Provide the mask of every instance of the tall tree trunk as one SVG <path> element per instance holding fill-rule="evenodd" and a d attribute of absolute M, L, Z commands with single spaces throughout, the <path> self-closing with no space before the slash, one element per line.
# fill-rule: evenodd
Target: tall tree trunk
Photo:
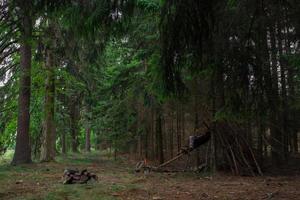
<path fill-rule="evenodd" d="M 171 125 L 170 136 L 169 135 L 170 139 L 170 154 L 171 158 L 173 157 L 174 149 L 174 144 L 173 140 L 174 142 L 173 136 L 174 138 L 174 129 L 173 116 L 174 118 L 173 114 L 173 110 L 171 110 L 171 119 L 170 117 L 171 121 Z"/>
<path fill-rule="evenodd" d="M 95 150 L 100 150 L 101 138 L 101 133 L 99 132 L 97 132 L 95 133 L 96 137 L 95 146 Z"/>
<path fill-rule="evenodd" d="M 155 159 L 156 153 L 155 142 L 156 144 L 155 124 L 155 118 L 154 116 L 155 114 L 153 106 L 151 106 L 151 151 L 152 149 L 151 158 L 154 159 Z"/>
<path fill-rule="evenodd" d="M 295 110 L 289 108 L 289 106 L 288 105 L 289 113 L 288 111 L 289 117 L 289 121 L 291 125 L 290 127 L 289 125 L 290 133 L 291 152 L 298 152 L 298 138 L 296 124 L 297 124 Z M 284 35 L 284 39 L 285 43 L 284 48 L 287 55 L 291 55 L 291 42 L 289 38 L 294 37 L 290 32 L 290 21 L 288 11 L 290 9 L 285 6 L 284 7 L 284 12 L 283 16 L 284 20 L 284 30 L 285 34 Z M 293 104 L 296 96 L 295 91 L 294 75 L 294 71 L 291 66 L 287 66 L 287 76 L 286 74 L 287 78 L 288 91 L 285 93 L 289 94 L 287 96 L 287 104 Z"/>
<path fill-rule="evenodd" d="M 137 111 L 136 109 L 137 115 L 136 130 L 135 129 L 136 133 L 137 137 L 138 136 L 137 144 L 138 152 L 137 150 L 138 156 L 138 158 L 141 159 L 143 158 L 143 138 L 142 134 L 140 130 L 141 128 L 142 114 L 142 110 L 140 105 L 137 101 L 135 104 L 137 105 Z"/>
<path fill-rule="evenodd" d="M 198 106 L 198 99 L 197 90 L 195 91 L 194 100 L 194 134 L 199 134 L 199 116 L 198 109 L 199 111 Z M 201 162 L 200 164 L 200 151 L 198 147 L 196 150 L 196 163 L 197 167 L 200 166 Z M 195 87 L 197 87 L 196 85 L 195 83 Z"/>
<path fill-rule="evenodd" d="M 180 114 L 179 103 L 178 101 L 176 104 L 176 128 L 177 144 L 177 152 L 180 152 L 181 148 L 181 119 L 182 119 Z"/>
<path fill-rule="evenodd" d="M 62 150 L 62 154 L 66 154 L 67 150 L 66 145 L 66 136 L 65 131 L 62 131 L 61 136 L 61 140 Z"/>
<path fill-rule="evenodd" d="M 147 143 L 149 143 L 148 139 L 149 141 L 149 137 L 150 133 L 149 135 L 150 129 L 149 125 L 146 120 L 145 124 L 146 122 L 145 126 L 146 126 L 145 130 L 144 143 L 144 154 L 146 159 L 148 159 L 149 155 L 149 150 L 148 148 L 149 144 Z"/>
<path fill-rule="evenodd" d="M 210 143 L 210 149 L 211 153 L 210 166 L 212 173 L 215 173 L 216 169 L 216 133 L 217 133 L 216 128 L 216 123 L 213 123 L 211 136 Z M 215 83 L 216 79 L 217 78 L 213 77 L 211 83 L 211 92 L 212 90 L 211 97 L 212 100 L 211 104 L 212 116 L 214 116 L 215 118 L 216 112 L 216 90 Z"/>
<path fill-rule="evenodd" d="M 279 101 L 278 96 L 278 79 L 277 52 L 276 45 L 275 28 L 275 24 L 271 23 L 270 28 L 270 39 L 271 61 L 271 69 L 269 72 L 267 86 L 268 84 L 268 88 L 267 90 L 270 107 L 270 130 L 271 138 L 272 156 L 272 160 L 275 165 L 282 163 L 282 159 L 283 151 L 281 150 L 282 145 L 282 141 L 278 117 L 279 113 L 278 108 Z"/>
<path fill-rule="evenodd" d="M 272 104 L 271 97 L 272 86 L 271 81 L 271 76 L 269 56 L 268 41 L 267 37 L 268 37 L 267 27 L 265 21 L 263 20 L 265 17 L 264 7 L 261 6 L 264 5 L 262 0 L 257 0 L 256 4 L 257 6 L 259 22 L 258 27 L 258 34 L 257 51 L 259 56 L 257 58 L 257 66 L 255 70 L 258 83 L 259 96 L 257 108 L 259 119 L 258 117 L 259 122 L 258 127 L 259 125 L 260 142 L 261 152 L 261 161 L 263 160 L 263 156 L 266 157 L 268 156 L 267 145 L 265 142 L 265 133 L 269 125 L 266 121 L 272 121 L 270 115 L 271 115 L 269 111 L 269 119 L 265 119 L 266 114 L 269 110 L 266 109 Z M 263 99 L 266 95 L 266 100 Z"/>
<path fill-rule="evenodd" d="M 162 129 L 163 147 L 164 157 L 167 157 L 164 155 L 167 155 L 168 149 L 168 133 L 166 124 L 168 123 L 166 123 L 167 115 L 166 117 L 163 113 L 162 116 L 163 116 L 162 119 Z"/>
<path fill-rule="evenodd" d="M 138 135 L 137 144 L 137 153 L 138 159 L 143 159 L 143 146 L 142 148 L 143 140 L 142 142 L 143 138 L 142 135 Z"/>
<path fill-rule="evenodd" d="M 43 142 L 41 152 L 41 161 L 50 161 L 54 160 L 56 151 L 55 145 L 56 143 L 55 122 L 54 123 L 55 101 L 55 70 L 53 54 L 52 50 L 48 49 L 47 48 L 46 55 L 46 73 L 45 94 L 44 113 L 45 111 L 44 121 L 44 125 Z"/>
<path fill-rule="evenodd" d="M 289 140 L 290 136 L 288 126 L 288 115 L 289 111 L 287 103 L 287 97 L 286 78 L 286 63 L 284 58 L 283 57 L 283 48 L 282 35 L 281 30 L 282 32 L 282 27 L 280 23 L 278 25 L 278 32 L 277 30 L 278 36 L 278 44 L 279 56 L 280 70 L 280 74 L 281 80 L 280 78 L 281 92 L 281 105 L 282 109 L 281 116 L 281 124 L 282 140 L 284 156 L 285 160 L 289 159 L 288 158 Z"/>
<path fill-rule="evenodd" d="M 259 162 L 263 164 L 263 157 L 267 155 L 266 151 L 264 156 L 264 140 L 263 140 L 265 136 L 265 119 L 264 121 L 265 109 L 264 92 L 265 88 L 264 83 L 264 77 L 265 71 L 264 67 L 265 65 L 263 64 L 267 58 L 267 51 L 266 30 L 261 20 L 258 27 L 258 31 L 257 31 L 259 36 L 257 44 L 257 50 L 260 56 L 258 56 L 256 62 L 257 62 L 257 66 L 254 70 L 254 75 L 257 79 L 257 84 L 258 88 L 257 89 L 258 93 L 256 109 L 257 115 L 257 120 L 258 132 L 257 130 L 258 138 L 258 146 Z"/>
<path fill-rule="evenodd" d="M 156 127 L 157 149 L 159 163 L 162 164 L 164 161 L 163 143 L 163 139 L 162 126 L 162 116 L 160 108 L 157 108 L 156 115 Z"/>
<path fill-rule="evenodd" d="M 70 123 L 71 129 L 71 146 L 72 152 L 78 152 L 79 141 L 78 140 L 79 129 L 78 125 L 80 112 L 79 111 L 79 101 L 77 98 L 79 97 L 72 97 L 70 108 L 70 118 L 71 125 Z"/>
<path fill-rule="evenodd" d="M 179 146 L 184 146 L 181 144 L 184 144 L 185 136 L 185 113 L 184 106 L 182 103 L 181 110 L 181 124 L 182 122 L 181 127 L 181 131 L 182 129 L 181 134 L 181 143 L 180 141 L 181 145 Z"/>
<path fill-rule="evenodd" d="M 85 151 L 90 152 L 91 150 L 91 140 L 90 142 L 91 138 L 90 140 L 91 134 L 91 129 L 89 123 L 86 127 L 85 134 Z"/>
<path fill-rule="evenodd" d="M 22 2 L 20 6 L 22 15 L 21 24 L 22 28 L 20 50 L 20 84 L 19 89 L 18 112 L 17 131 L 15 152 L 13 157 L 12 164 L 14 165 L 31 162 L 31 156 L 30 137 L 29 133 L 30 125 L 30 107 L 31 85 L 31 48 L 32 28 L 32 21 L 30 15 L 30 9 L 31 2 Z"/>

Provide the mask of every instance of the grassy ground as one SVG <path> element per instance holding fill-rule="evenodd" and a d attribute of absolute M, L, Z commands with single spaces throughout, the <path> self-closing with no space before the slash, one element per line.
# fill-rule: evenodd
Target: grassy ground
<path fill-rule="evenodd" d="M 120 199 L 185 199 L 222 199 L 226 200 L 239 199 L 273 199 L 300 199 L 300 181 L 299 176 L 289 177 L 236 177 L 224 175 L 219 175 L 214 178 L 192 174 L 184 173 L 151 173 L 147 176 L 133 173 L 133 164 L 125 158 L 115 161 L 113 161 L 104 154 L 94 152 L 87 154 L 71 154 L 65 157 L 58 157 L 57 162 L 49 163 L 36 163 L 28 165 L 13 167 L 8 164 L 10 157 L 9 155 L 1 159 L 0 172 L 0 199 L 33 199 L 62 200 L 72 199 L 92 200 L 97 199 L 101 200 Z M 71 168 L 86 169 L 97 174 L 99 178 L 98 182 L 80 185 L 63 185 L 61 177 L 65 168 Z"/>

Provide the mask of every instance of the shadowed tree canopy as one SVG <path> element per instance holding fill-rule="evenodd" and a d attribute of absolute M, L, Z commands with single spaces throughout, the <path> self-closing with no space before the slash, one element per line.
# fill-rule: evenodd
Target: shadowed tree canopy
<path fill-rule="evenodd" d="M 259 175 L 272 170 L 267 167 L 280 168 L 294 166 L 298 163 L 300 119 L 300 59 L 299 55 L 300 5 L 296 0 L 155 0 L 65 0 L 61 1 L 47 0 L 24 1 L 18 0 L 1 0 L 0 5 L 0 153 L 13 152 L 12 164 L 18 164 L 43 161 L 51 162 L 62 154 L 101 151 L 111 152 L 115 160 L 124 155 L 150 163 L 163 165 L 170 160 L 178 162 L 172 166 L 174 170 L 203 169 L 212 173 L 218 170 L 229 171 L 237 175 Z M 209 131 L 210 135 L 200 146 L 188 155 L 188 162 L 184 163 L 176 155 L 182 155 L 190 137 L 199 138 Z"/>

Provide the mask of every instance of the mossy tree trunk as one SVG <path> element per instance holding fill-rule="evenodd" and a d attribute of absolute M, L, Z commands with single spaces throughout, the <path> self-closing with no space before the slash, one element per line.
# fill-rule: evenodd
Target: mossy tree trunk
<path fill-rule="evenodd" d="M 46 62 L 45 66 L 46 74 L 45 93 L 44 114 L 44 124 L 43 141 L 41 155 L 41 161 L 50 161 L 54 160 L 56 151 L 56 131 L 54 118 L 55 106 L 55 65 L 53 51 L 52 49 L 47 49 L 46 52 Z"/>

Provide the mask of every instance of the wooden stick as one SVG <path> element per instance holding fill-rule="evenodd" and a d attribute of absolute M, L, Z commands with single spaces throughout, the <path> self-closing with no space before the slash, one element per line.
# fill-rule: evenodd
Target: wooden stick
<path fill-rule="evenodd" d="M 210 130 L 210 128 L 206 122 L 205 121 L 204 119 L 203 123 L 207 129 L 208 130 Z"/>
<path fill-rule="evenodd" d="M 178 154 L 176 157 L 175 157 L 171 159 L 170 160 L 165 162 L 166 163 L 163 163 L 157 167 L 155 168 L 157 169 L 165 166 L 174 161 L 178 159 L 185 154 L 183 153 Z"/>

